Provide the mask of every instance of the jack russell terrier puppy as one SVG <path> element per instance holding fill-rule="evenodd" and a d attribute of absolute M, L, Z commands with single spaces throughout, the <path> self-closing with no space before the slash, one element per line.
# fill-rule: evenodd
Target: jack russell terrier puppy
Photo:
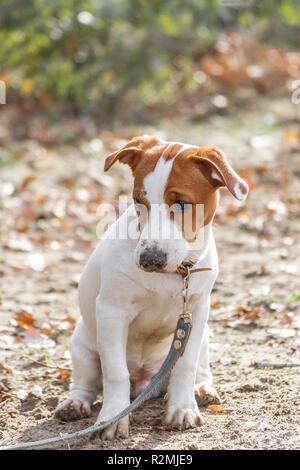
<path fill-rule="evenodd" d="M 193 327 L 185 352 L 175 365 L 168 382 L 156 395 L 167 392 L 165 423 L 180 429 L 185 429 L 199 425 L 203 421 L 197 405 L 220 400 L 212 385 L 212 376 L 209 366 L 209 332 L 207 323 L 210 305 L 210 294 L 218 273 L 218 259 L 212 231 L 212 223 L 218 203 L 218 188 L 225 186 L 240 202 L 247 197 L 248 186 L 231 167 L 222 151 L 216 147 L 200 147 L 174 142 L 168 142 L 146 135 L 134 138 L 124 147 L 108 156 L 105 162 L 105 172 L 117 161 L 130 165 L 134 179 L 133 198 L 134 202 L 106 232 L 93 253 L 82 275 L 79 285 L 79 301 L 81 314 L 71 339 L 73 374 L 69 397 L 57 406 L 56 415 L 65 420 L 85 417 L 91 415 L 91 406 L 101 390 L 103 397 L 103 403 L 97 422 L 111 419 L 130 404 L 130 396 L 136 396 L 143 391 L 159 370 L 170 348 L 178 317 L 182 310 L 182 276 L 175 271 L 184 263 L 198 267 L 208 267 L 212 270 L 192 274 L 189 287 L 190 310 L 193 318 Z M 103 430 L 102 439 L 128 436 L 129 418 L 127 416 Z M 182 215 L 189 216 L 190 223 L 185 226 L 182 221 Z M 135 237 L 130 235 L 129 227 L 134 228 Z M 197 206 L 203 207 L 198 215 Z"/>

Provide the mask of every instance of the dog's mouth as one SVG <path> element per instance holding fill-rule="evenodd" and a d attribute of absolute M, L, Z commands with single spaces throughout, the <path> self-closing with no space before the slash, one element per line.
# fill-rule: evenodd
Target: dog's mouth
<path fill-rule="evenodd" d="M 182 259 L 179 259 L 182 257 L 177 257 L 177 259 L 173 259 L 166 251 L 160 248 L 156 247 L 152 248 L 147 247 L 140 251 L 135 254 L 135 258 L 136 264 L 138 268 L 145 272 L 166 273 L 170 273 L 179 272 L 178 270 L 184 265 L 192 265 L 195 263 L 190 260 L 190 256 Z"/>
<path fill-rule="evenodd" d="M 148 265 L 150 266 L 146 266 L 139 264 L 137 264 L 138 268 L 145 272 L 152 272 L 163 273 L 168 272 L 165 268 L 165 266 L 154 266 Z"/>
<path fill-rule="evenodd" d="M 182 263 L 180 264 L 164 264 L 163 266 L 157 265 L 152 265 L 146 266 L 139 263 L 137 263 L 137 267 L 141 270 L 145 272 L 152 273 L 162 273 L 168 274 L 178 272 L 178 271 L 182 265 Z"/>

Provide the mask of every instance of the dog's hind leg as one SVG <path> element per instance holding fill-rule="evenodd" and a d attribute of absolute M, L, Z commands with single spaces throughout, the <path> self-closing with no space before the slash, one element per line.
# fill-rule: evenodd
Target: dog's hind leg
<path fill-rule="evenodd" d="M 196 376 L 195 392 L 196 398 L 198 405 L 205 405 L 211 403 L 215 404 L 220 403 L 220 398 L 217 392 L 214 388 L 212 384 L 212 374 L 210 370 L 209 359 L 209 328 L 206 323 L 204 335 L 202 340 L 197 369 Z"/>
<path fill-rule="evenodd" d="M 99 355 L 96 349 L 92 349 L 92 344 L 81 317 L 77 323 L 76 327 L 72 336 L 70 347 L 72 359 L 72 383 L 70 387 L 70 393 L 68 398 L 58 405 L 55 412 L 56 416 L 63 420 L 79 419 L 91 415 L 91 406 L 102 386 L 102 378 Z"/>

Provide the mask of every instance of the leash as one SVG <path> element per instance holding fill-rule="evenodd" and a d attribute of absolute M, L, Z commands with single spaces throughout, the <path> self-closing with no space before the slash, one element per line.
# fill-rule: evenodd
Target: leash
<path fill-rule="evenodd" d="M 192 315 L 189 310 L 188 299 L 188 291 L 190 276 L 193 272 L 208 271 L 212 268 L 199 268 L 191 269 L 189 264 L 185 263 L 177 269 L 176 273 L 183 275 L 183 287 L 182 291 L 183 303 L 183 311 L 178 320 L 170 350 L 165 360 L 157 374 L 143 392 L 126 408 L 114 417 L 104 422 L 97 423 L 85 429 L 77 431 L 73 433 L 57 436 L 43 440 L 20 443 L 12 445 L 0 447 L 0 450 L 13 450 L 28 449 L 56 443 L 80 437 L 98 431 L 102 430 L 110 425 L 115 423 L 130 413 L 151 397 L 156 389 L 170 374 L 179 358 L 184 352 L 192 327 Z"/>

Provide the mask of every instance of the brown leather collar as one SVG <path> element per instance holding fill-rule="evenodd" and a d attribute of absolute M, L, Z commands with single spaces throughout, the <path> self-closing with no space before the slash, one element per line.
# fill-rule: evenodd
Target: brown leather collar
<path fill-rule="evenodd" d="M 192 269 L 195 263 L 183 262 L 177 269 L 175 272 L 178 274 L 182 274 L 180 275 L 185 276 L 190 272 L 191 273 L 195 272 L 206 271 L 212 270 L 212 268 L 198 268 Z"/>

